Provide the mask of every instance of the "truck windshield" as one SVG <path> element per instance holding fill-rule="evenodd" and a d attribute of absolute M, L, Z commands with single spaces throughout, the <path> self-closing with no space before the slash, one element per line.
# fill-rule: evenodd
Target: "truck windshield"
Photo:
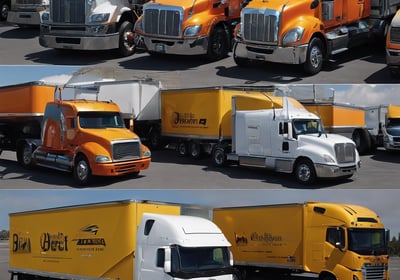
<path fill-rule="evenodd" d="M 81 128 L 123 128 L 124 126 L 123 120 L 118 112 L 83 112 L 79 113 L 79 123 Z"/>
<path fill-rule="evenodd" d="M 189 247 L 173 246 L 171 252 L 171 262 L 172 264 L 171 271 L 175 276 L 179 277 L 184 275 L 186 276 L 191 275 L 192 277 L 195 275 L 201 275 L 204 277 L 214 275 L 218 275 L 223 268 L 230 268 L 230 264 L 229 260 L 230 256 L 229 251 L 227 247 L 199 247 L 193 248 Z M 220 271 L 217 274 L 216 271 Z"/>
<path fill-rule="evenodd" d="M 295 136 L 303 134 L 316 134 L 316 133 L 320 134 L 324 133 L 319 119 L 295 119 L 294 121 L 293 119 L 293 124 L 294 134 Z"/>
<path fill-rule="evenodd" d="M 394 119 L 390 118 L 392 119 L 388 119 L 387 123 L 386 128 L 387 133 L 393 136 L 400 136 L 400 119 Z"/>
<path fill-rule="evenodd" d="M 376 255 L 387 254 L 387 246 L 385 240 L 385 233 L 384 229 L 349 229 L 348 233 L 349 237 L 349 250 L 357 253 L 361 255 Z"/>

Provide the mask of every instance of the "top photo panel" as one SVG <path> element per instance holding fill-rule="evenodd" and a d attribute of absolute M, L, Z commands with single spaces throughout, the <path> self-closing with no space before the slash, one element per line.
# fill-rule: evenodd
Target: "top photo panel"
<path fill-rule="evenodd" d="M 174 87 L 201 86 L 217 86 L 229 84 L 296 83 L 316 84 L 335 83 L 347 84 L 356 83 L 397 83 L 400 49 L 400 16 L 396 15 L 400 0 L 363 1 L 297 0 L 286 1 L 236 0 L 212 1 L 208 0 L 188 1 L 154 0 L 87 0 L 83 1 L 47 0 L 0 0 L 0 65 L 23 65 L 84 66 L 95 68 L 109 68 L 126 78 L 164 80 L 164 85 Z"/>

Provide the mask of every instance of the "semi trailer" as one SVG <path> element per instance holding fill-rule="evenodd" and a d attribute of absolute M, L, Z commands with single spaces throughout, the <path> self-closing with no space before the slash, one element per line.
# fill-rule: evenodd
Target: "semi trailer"
<path fill-rule="evenodd" d="M 214 223 L 207 219 L 183 214 L 181 205 L 167 203 L 132 200 L 124 200 L 53 208 L 14 213 L 9 214 L 10 234 L 10 248 L 9 271 L 12 279 L 115 279 L 134 280 L 184 279 L 199 280 L 204 279 L 233 280 L 232 256 L 229 249 L 230 245 L 222 232 Z"/>

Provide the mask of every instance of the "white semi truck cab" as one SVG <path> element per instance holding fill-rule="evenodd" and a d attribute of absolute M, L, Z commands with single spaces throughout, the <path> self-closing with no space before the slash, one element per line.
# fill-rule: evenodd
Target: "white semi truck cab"
<path fill-rule="evenodd" d="M 50 48 L 61 49 L 96 50 L 105 50 L 118 49 L 122 56 L 128 56 L 134 53 L 135 50 L 134 37 L 132 32 L 133 26 L 141 12 L 142 0 L 97 0 L 77 1 L 49 0 L 50 4 L 47 10 L 41 12 L 41 21 L 39 42 L 41 46 Z"/>
<path fill-rule="evenodd" d="M 233 259 L 229 249 L 231 245 L 218 227 L 212 222 L 206 219 L 190 216 L 181 216 L 157 214 L 150 214 L 144 213 L 142 219 L 142 223 L 138 231 L 136 258 L 136 264 L 137 272 L 135 275 L 135 280 L 146 279 L 146 280 L 173 279 L 202 279 L 231 280 L 233 276 Z"/>
<path fill-rule="evenodd" d="M 384 148 L 387 150 L 400 150 L 400 106 L 394 105 L 388 105 L 387 107 L 386 114 L 382 131 L 383 131 L 383 140 Z"/>
<path fill-rule="evenodd" d="M 293 173 L 297 180 L 304 184 L 311 184 L 317 178 L 329 178 L 338 177 L 349 178 L 354 174 L 360 165 L 360 159 L 354 142 L 349 138 L 335 134 L 328 134 L 324 132 L 320 118 L 307 110 L 297 100 L 286 97 L 263 97 L 269 104 L 269 108 L 261 108 L 261 99 L 256 103 L 257 109 L 249 108 L 249 99 L 255 99 L 255 97 L 243 96 L 234 96 L 232 100 L 233 124 L 233 131 L 231 152 L 226 155 L 227 160 L 233 160 L 242 165 L 265 167 L 280 172 Z M 283 106 L 276 106 L 279 102 Z"/>

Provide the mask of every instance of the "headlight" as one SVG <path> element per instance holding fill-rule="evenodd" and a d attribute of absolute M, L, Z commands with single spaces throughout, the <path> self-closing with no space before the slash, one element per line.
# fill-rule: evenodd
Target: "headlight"
<path fill-rule="evenodd" d="M 288 44 L 301 40 L 302 36 L 304 32 L 304 28 L 298 27 L 293 29 L 292 29 L 287 32 L 283 38 L 282 43 L 284 45 Z"/>
<path fill-rule="evenodd" d="M 201 29 L 201 25 L 193 25 L 195 26 L 190 26 L 186 28 L 184 32 L 184 36 L 195 36 L 199 33 Z"/>
<path fill-rule="evenodd" d="M 48 12 L 43 12 L 41 16 L 42 22 L 49 21 L 50 17 Z"/>
<path fill-rule="evenodd" d="M 330 163 L 335 163 L 335 159 L 330 155 L 328 154 L 326 154 L 322 157 L 324 157 L 325 162 Z"/>
<path fill-rule="evenodd" d="M 95 161 L 97 162 L 101 162 L 99 163 L 104 162 L 110 162 L 110 158 L 107 156 L 102 155 L 98 155 L 95 157 Z"/>
<path fill-rule="evenodd" d="M 242 35 L 242 23 L 239 23 L 237 29 L 237 31 L 235 35 L 236 37 L 240 38 L 244 37 Z"/>
<path fill-rule="evenodd" d="M 150 157 L 151 155 L 151 151 L 150 150 L 146 150 L 143 152 L 143 156 L 146 157 Z"/>
<path fill-rule="evenodd" d="M 108 21 L 110 14 L 111 13 L 102 13 L 100 14 L 94 14 L 90 16 L 90 22 L 95 23 L 105 22 Z"/>

